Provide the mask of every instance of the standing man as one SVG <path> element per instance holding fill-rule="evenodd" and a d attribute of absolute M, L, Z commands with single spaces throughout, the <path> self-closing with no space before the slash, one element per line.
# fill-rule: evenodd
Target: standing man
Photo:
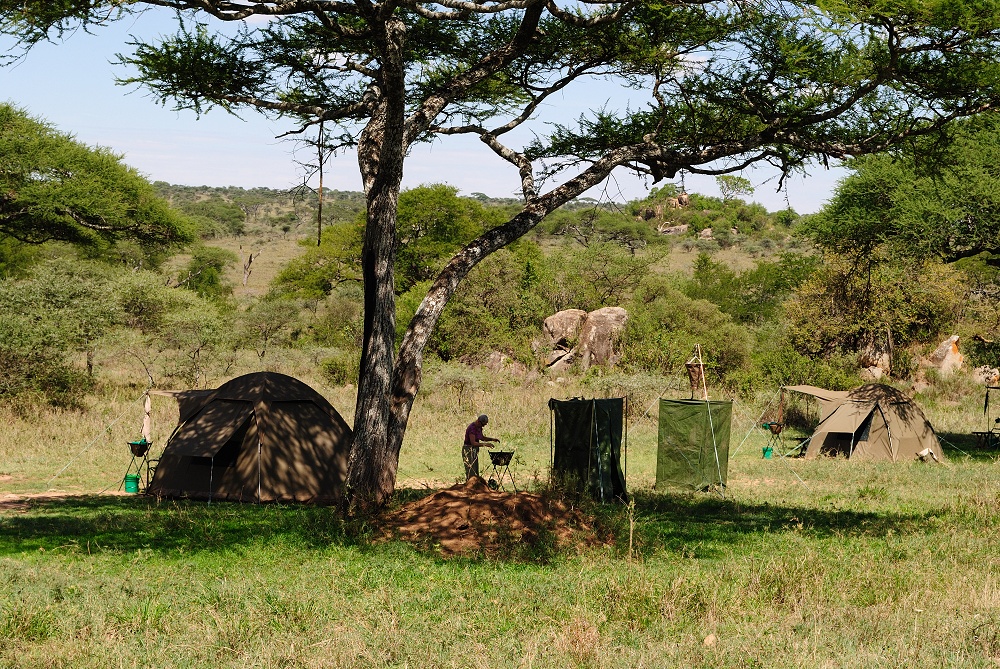
<path fill-rule="evenodd" d="M 501 442 L 498 438 L 484 437 L 482 428 L 487 425 L 489 420 L 487 415 L 483 414 L 470 424 L 465 431 L 464 443 L 462 449 L 462 454 L 467 480 L 479 475 L 478 449 L 486 445 L 486 442 Z"/>

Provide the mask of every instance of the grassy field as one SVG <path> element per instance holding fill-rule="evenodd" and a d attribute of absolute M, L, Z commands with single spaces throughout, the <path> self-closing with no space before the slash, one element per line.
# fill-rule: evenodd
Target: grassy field
<path fill-rule="evenodd" d="M 972 450 L 967 431 L 981 428 L 981 395 L 925 403 L 929 416 L 945 434 L 948 462 L 938 465 L 761 459 L 764 432 L 753 427 L 763 405 L 736 405 L 728 495 L 653 493 L 656 418 L 644 416 L 650 393 L 634 395 L 629 426 L 628 481 L 635 498 L 635 549 L 629 554 L 627 508 L 595 509 L 601 529 L 616 539 L 596 548 L 516 552 L 517 560 L 472 557 L 444 560 L 435 551 L 376 539 L 372 523 L 342 521 L 325 508 L 160 502 L 136 496 L 93 495 L 100 490 L 116 490 L 129 460 L 125 442 L 139 435 L 141 386 L 110 388 L 85 412 L 23 417 L 5 414 L 0 442 L 0 496 L 50 491 L 86 495 L 46 499 L 0 511 L 0 667 L 993 667 L 1000 663 L 1000 492 L 993 454 Z M 547 398 L 594 394 L 592 387 L 546 383 L 519 384 L 497 379 L 472 391 L 431 377 L 417 402 L 400 465 L 401 499 L 411 499 L 427 488 L 451 484 L 461 476 L 458 443 L 463 428 L 479 411 L 491 414 L 488 432 L 517 448 L 516 475 L 524 483 L 544 477 L 549 455 Z M 154 401 L 154 441 L 159 444 L 173 426 L 176 411 L 164 397 Z M 331 388 L 303 375 L 349 418 L 353 403 L 352 388 Z"/>

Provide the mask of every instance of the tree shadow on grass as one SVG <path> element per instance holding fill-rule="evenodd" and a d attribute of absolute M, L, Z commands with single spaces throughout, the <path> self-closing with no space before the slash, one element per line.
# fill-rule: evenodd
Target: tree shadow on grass
<path fill-rule="evenodd" d="M 1000 456 L 1000 434 L 996 435 L 989 439 L 968 433 L 939 432 L 938 436 L 946 458 L 958 460 L 968 460 L 977 462 L 994 463 Z"/>
<path fill-rule="evenodd" d="M 163 500 L 153 498 L 92 495 L 31 501 L 29 511 L 0 514 L 0 556 L 41 550 L 124 552 L 147 550 L 161 553 L 219 551 L 278 541 L 310 548 L 323 548 L 333 545 L 366 546 L 368 528 L 362 523 L 342 520 L 333 507 L 266 505 Z"/>
<path fill-rule="evenodd" d="M 776 540 L 781 535 L 795 533 L 812 539 L 851 538 L 880 538 L 892 534 L 918 534 L 931 530 L 930 517 L 936 512 L 918 513 L 867 512 L 732 501 L 708 494 L 675 494 L 643 493 L 635 496 L 640 551 L 647 554 L 663 549 L 690 557 L 713 558 L 731 554 L 733 546 L 744 544 L 760 545 L 759 539 L 768 535 Z"/>
<path fill-rule="evenodd" d="M 0 556 L 39 551 L 126 553 L 142 550 L 163 554 L 217 552 L 276 543 L 316 550 L 337 546 L 374 551 L 376 528 L 366 521 L 343 520 L 333 507 L 240 504 L 161 500 L 146 497 L 90 496 L 35 501 L 29 511 L 0 514 Z M 883 537 L 891 532 L 898 535 L 929 531 L 929 515 L 867 512 L 738 502 L 709 495 L 640 493 L 635 496 L 639 550 L 645 554 L 665 550 L 689 557 L 714 558 L 730 554 L 734 545 L 756 542 L 761 537 L 797 532 L 813 538 L 852 537 Z M 592 506 L 599 523 L 622 549 L 628 544 L 628 508 L 621 506 Z M 414 490 L 405 496 L 410 500 L 421 496 Z"/>

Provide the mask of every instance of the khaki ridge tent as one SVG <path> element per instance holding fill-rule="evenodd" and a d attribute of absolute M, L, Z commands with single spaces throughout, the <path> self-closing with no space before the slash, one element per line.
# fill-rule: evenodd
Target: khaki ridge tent
<path fill-rule="evenodd" d="M 264 501 L 331 503 L 340 499 L 346 475 L 348 451 L 353 432 L 333 406 L 317 392 L 302 381 L 280 373 L 260 372 L 238 377 L 211 391 L 151 391 L 156 394 L 172 396 L 178 400 L 179 420 L 159 459 L 148 492 L 156 496 L 255 502 Z"/>
<path fill-rule="evenodd" d="M 839 454 L 853 459 L 877 461 L 910 461 L 929 457 L 938 461 L 943 460 L 943 451 L 933 428 L 915 402 L 897 389 L 881 384 L 870 384 L 848 391 L 832 391 L 805 385 L 787 386 L 782 389 L 814 397 L 820 401 L 820 421 L 813 434 L 805 454 L 805 458 L 813 458 L 820 454 Z"/>

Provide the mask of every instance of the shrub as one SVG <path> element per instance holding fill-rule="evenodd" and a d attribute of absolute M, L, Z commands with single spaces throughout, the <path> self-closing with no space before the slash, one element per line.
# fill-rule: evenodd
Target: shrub
<path fill-rule="evenodd" d="M 360 361 L 359 355 L 355 352 L 339 351 L 337 353 L 321 361 L 320 369 L 325 379 L 333 385 L 338 386 L 346 385 L 357 379 Z"/>
<path fill-rule="evenodd" d="M 48 324 L 27 316 L 7 313 L 0 320 L 0 367 L 4 372 L 0 377 L 0 400 L 8 402 L 30 397 L 51 405 L 74 407 L 79 406 L 84 394 L 91 386 L 91 381 L 84 371 L 73 367 L 66 354 L 68 343 L 59 332 Z"/>
<path fill-rule="evenodd" d="M 717 381 L 745 365 L 749 359 L 752 339 L 748 331 L 734 322 L 715 305 L 707 301 L 692 299 L 684 295 L 665 278 L 651 276 L 641 287 L 629 308 L 630 317 L 622 340 L 622 364 L 626 370 L 656 372 L 669 375 L 683 373 L 685 364 L 696 344 L 702 345 L 708 374 Z"/>

